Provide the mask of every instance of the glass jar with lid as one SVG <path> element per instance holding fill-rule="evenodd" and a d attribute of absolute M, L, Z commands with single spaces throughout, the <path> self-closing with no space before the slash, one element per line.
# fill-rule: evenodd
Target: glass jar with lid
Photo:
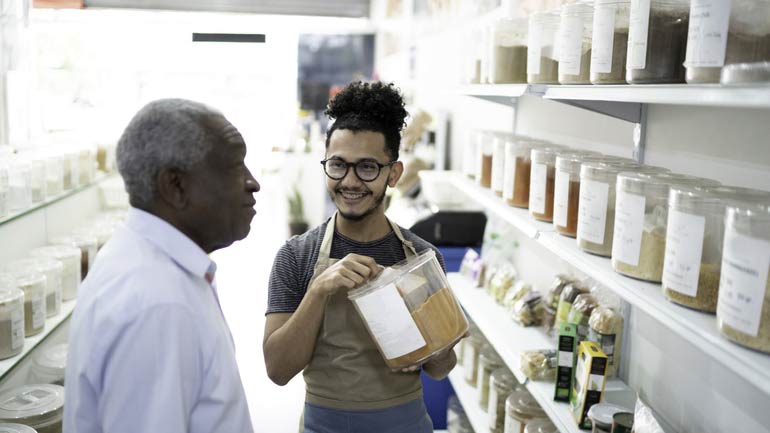
<path fill-rule="evenodd" d="M 63 189 L 66 191 L 70 190 L 78 186 L 80 177 L 79 172 L 79 151 L 67 150 L 61 154 L 62 161 L 63 183 Z"/>
<path fill-rule="evenodd" d="M 62 297 L 63 301 L 69 301 L 75 299 L 77 295 L 77 291 L 81 281 L 81 264 L 82 254 L 80 249 L 75 247 L 60 245 L 51 245 L 37 248 L 30 251 L 30 256 L 35 257 L 46 257 L 58 260 L 63 263 L 62 286 Z"/>
<path fill-rule="evenodd" d="M 663 173 L 642 173 L 624 172 L 617 176 L 617 194 L 615 210 L 614 237 L 612 252 L 612 265 L 615 271 L 625 275 L 653 282 L 661 282 L 663 270 L 668 212 L 668 202 L 669 188 L 674 185 L 717 186 L 719 182 L 707 179 L 677 174 Z"/>
<path fill-rule="evenodd" d="M 78 183 L 80 186 L 90 184 L 94 180 L 97 162 L 96 161 L 96 153 L 93 146 L 86 146 L 78 150 Z"/>
<path fill-rule="evenodd" d="M 35 272 L 40 272 L 46 277 L 45 290 L 45 317 L 53 317 L 61 312 L 62 288 L 63 264 L 58 260 L 46 257 L 37 257 L 35 258 L 26 258 L 13 261 L 4 266 L 5 270 L 20 269 L 29 269 Z"/>
<path fill-rule="evenodd" d="M 484 26 L 481 31 L 481 48 L 482 46 L 480 62 L 480 84 L 490 84 L 490 73 L 493 31 L 491 26 Z"/>
<path fill-rule="evenodd" d="M 476 334 L 472 334 L 465 340 L 464 361 L 464 377 L 466 382 L 471 386 L 476 387 L 477 383 L 479 360 L 479 356 L 482 350 L 484 350 L 485 342 L 483 336 Z"/>
<path fill-rule="evenodd" d="M 518 137 L 506 143 L 503 193 L 503 197 L 509 205 L 524 208 L 528 208 L 529 204 L 531 163 L 531 150 L 537 147 L 541 147 L 542 143 L 523 137 Z"/>
<path fill-rule="evenodd" d="M 24 156 L 30 169 L 30 195 L 31 203 L 38 203 L 43 201 L 47 196 L 47 182 L 45 168 L 45 160 L 40 155 L 34 154 L 29 154 Z"/>
<path fill-rule="evenodd" d="M 4 273 L 0 273 L 0 359 L 6 359 L 19 354 L 23 350 L 24 342 L 24 292 L 18 288 L 15 278 L 10 274 Z"/>
<path fill-rule="evenodd" d="M 592 433 L 611 433 L 613 416 L 618 413 L 628 412 L 628 409 L 612 404 L 602 403 L 592 405 L 587 414 L 591 421 L 592 425 Z"/>
<path fill-rule="evenodd" d="M 631 0 L 630 21 L 626 81 L 632 84 L 650 84 L 683 83 L 685 78 L 684 65 L 688 33 L 689 9 L 689 0 Z"/>
<path fill-rule="evenodd" d="M 32 172 L 30 164 L 24 159 L 16 157 L 11 162 L 9 169 L 9 202 L 11 211 L 22 211 L 28 209 L 32 204 Z"/>
<path fill-rule="evenodd" d="M 728 206 L 726 213 L 726 224 L 717 313 L 717 322 L 721 334 L 732 341 L 744 346 L 757 350 L 770 353 L 770 280 L 768 273 L 770 266 L 770 202 Z"/>
<path fill-rule="evenodd" d="M 519 384 L 514 375 L 507 368 L 503 367 L 493 371 L 490 380 L 490 389 L 488 407 L 488 416 L 490 433 L 504 433 L 506 415 L 506 403 L 509 396 L 519 388 Z"/>
<path fill-rule="evenodd" d="M 528 23 L 526 19 L 513 19 L 505 18 L 499 20 L 494 24 L 492 32 L 492 42 L 493 48 L 490 66 L 490 82 L 494 84 L 517 83 L 527 83 L 527 29 Z"/>
<path fill-rule="evenodd" d="M 737 64 L 770 61 L 770 0 L 733 0 L 729 2 L 716 2 L 705 0 L 692 0 L 690 7 L 690 18 L 686 62 L 686 79 L 688 83 L 719 83 L 723 66 Z"/>
<path fill-rule="evenodd" d="M 24 293 L 24 336 L 28 337 L 36 335 L 43 331 L 45 327 L 46 311 L 45 299 L 46 285 L 46 278 L 44 274 L 37 270 L 29 268 L 15 268 L 5 265 L 2 270 L 14 278 L 17 288 L 21 289 Z"/>
<path fill-rule="evenodd" d="M 470 179 L 476 180 L 477 154 L 478 136 L 479 131 L 475 130 L 468 130 L 466 137 L 466 144 L 463 148 L 463 174 Z"/>
<path fill-rule="evenodd" d="M 112 236 L 117 227 L 114 223 L 103 221 L 94 221 L 88 226 L 79 228 L 73 231 L 73 234 L 91 237 L 95 237 L 97 240 L 97 252 L 101 249 Z"/>
<path fill-rule="evenodd" d="M 66 236 L 62 236 L 51 239 L 50 244 L 55 245 L 64 245 L 76 247 L 81 250 L 81 278 L 84 279 L 87 275 L 89 270 L 93 265 L 98 248 L 98 241 L 96 237 L 92 235 L 76 234 Z"/>
<path fill-rule="evenodd" d="M 590 80 L 592 84 L 625 84 L 627 49 L 629 32 L 630 0 L 595 0 L 594 9 L 590 74 Z"/>
<path fill-rule="evenodd" d="M 662 286 L 664 295 L 671 301 L 697 310 L 714 313 L 717 307 L 725 223 L 724 216 L 728 204 L 770 202 L 770 192 L 727 186 L 713 188 L 692 186 L 671 186 L 669 194 L 669 207 Z"/>
<path fill-rule="evenodd" d="M 550 420 L 546 418 L 540 419 L 534 419 L 527 423 L 524 433 L 558 433 L 558 429 Z M 509 433 L 510 432 L 506 429 L 505 433 Z M 514 430 L 512 431 L 515 433 L 517 432 Z"/>
<path fill-rule="evenodd" d="M 27 385 L 11 389 L 0 395 L 0 422 L 10 422 L 22 424 L 32 427 L 39 433 L 61 433 L 64 401 L 64 388 L 58 385 L 46 384 L 38 384 L 34 385 Z"/>
<path fill-rule="evenodd" d="M 64 380 L 68 348 L 68 343 L 60 343 L 47 348 L 37 355 L 30 370 L 30 376 L 29 383 L 64 385 Z"/>
<path fill-rule="evenodd" d="M 525 433 L 529 424 L 536 420 L 546 420 L 547 416 L 532 395 L 527 390 L 523 389 L 511 393 L 507 398 L 505 404 L 505 410 L 504 433 Z"/>
<path fill-rule="evenodd" d="M 555 164 L 555 174 L 553 220 L 554 227 L 559 234 L 575 238 L 577 231 L 577 227 L 580 185 L 580 167 L 583 162 L 605 160 L 604 156 L 588 152 L 574 152 L 567 151 L 558 153 Z"/>
<path fill-rule="evenodd" d="M 49 152 L 44 156 L 46 185 L 46 191 L 47 197 L 52 197 L 61 194 L 63 191 L 63 168 L 61 155 Z"/>
<path fill-rule="evenodd" d="M 504 366 L 503 361 L 491 346 L 485 348 L 479 355 L 478 375 L 477 380 L 477 386 L 479 390 L 479 404 L 483 410 L 487 410 L 490 387 L 490 380 L 492 372 Z"/>
<path fill-rule="evenodd" d="M 560 84 L 590 84 L 590 69 L 592 48 L 592 34 L 594 7 L 586 1 L 562 5 L 559 30 L 559 47 L 558 80 Z"/>
<path fill-rule="evenodd" d="M 530 15 L 528 28 L 527 79 L 528 84 L 558 84 L 558 60 L 556 48 L 557 37 L 560 21 L 560 11 L 537 12 Z"/>
<path fill-rule="evenodd" d="M 464 82 L 470 84 L 479 84 L 481 81 L 481 60 L 483 47 L 482 42 L 482 29 L 474 29 L 467 35 L 468 39 L 466 40 L 465 53 Z"/>
<path fill-rule="evenodd" d="M 493 157 L 494 149 L 494 133 L 486 131 L 480 133 L 477 151 L 478 151 L 478 171 L 477 180 L 480 186 L 487 188 L 491 188 L 492 180 Z"/>
<path fill-rule="evenodd" d="M 550 222 L 553 220 L 554 191 L 555 179 L 555 162 L 557 154 L 563 149 L 550 147 L 536 148 L 531 151 L 531 163 L 530 186 L 529 207 L 530 215 L 538 220 Z"/>
<path fill-rule="evenodd" d="M 492 160 L 491 183 L 491 190 L 497 195 L 503 197 L 504 182 L 505 158 L 506 154 L 505 151 L 506 143 L 512 141 L 513 137 L 512 134 L 500 133 L 495 133 L 492 139 L 493 153 Z"/>

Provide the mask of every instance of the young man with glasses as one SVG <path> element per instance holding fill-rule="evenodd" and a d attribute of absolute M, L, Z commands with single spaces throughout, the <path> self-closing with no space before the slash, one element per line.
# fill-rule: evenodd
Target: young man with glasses
<path fill-rule="evenodd" d="M 306 433 L 380 432 L 419 433 L 432 432 L 432 424 L 422 403 L 419 367 L 400 371 L 393 371 L 387 367 L 354 307 L 347 297 L 347 293 L 379 274 L 383 269 L 433 246 L 387 219 L 383 203 L 387 188 L 396 185 L 404 170 L 403 164 L 398 161 L 401 133 L 407 113 L 401 96 L 392 84 L 355 82 L 349 85 L 330 102 L 326 114 L 335 120 L 327 132 L 325 158 L 321 163 L 326 174 L 327 189 L 338 210 L 330 220 L 304 235 L 290 239 L 277 254 L 270 279 L 268 307 L 263 345 L 268 375 L 277 384 L 284 385 L 302 370 L 306 384 L 306 398 L 302 431 Z M 457 362 L 451 348 L 420 366 L 429 375 L 437 379 L 445 377 Z"/>

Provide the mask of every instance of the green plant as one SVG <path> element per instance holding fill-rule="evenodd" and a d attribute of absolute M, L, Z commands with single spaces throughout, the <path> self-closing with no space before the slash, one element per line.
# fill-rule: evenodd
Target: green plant
<path fill-rule="evenodd" d="M 288 197 L 289 211 L 289 223 L 298 223 L 305 222 L 303 200 L 302 196 L 296 184 Z"/>

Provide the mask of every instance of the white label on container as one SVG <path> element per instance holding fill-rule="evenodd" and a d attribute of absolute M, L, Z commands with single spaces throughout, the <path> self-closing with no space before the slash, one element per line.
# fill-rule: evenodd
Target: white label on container
<path fill-rule="evenodd" d="M 614 237 L 612 251 L 612 258 L 632 266 L 638 266 L 641 250 L 642 233 L 644 228 L 645 197 L 640 195 L 632 194 L 618 191 L 617 194 L 614 230 Z"/>
<path fill-rule="evenodd" d="M 43 327 L 45 323 L 46 312 L 45 303 L 45 297 L 43 293 L 40 293 L 31 300 L 32 320 L 32 324 L 33 328 L 37 329 Z"/>
<path fill-rule="evenodd" d="M 412 352 L 426 345 L 425 341 L 410 314 L 408 309 L 394 284 L 390 284 L 354 300 L 375 339 L 381 348 L 386 359 L 394 359 Z"/>
<path fill-rule="evenodd" d="M 662 279 L 662 286 L 694 298 L 697 293 L 705 229 L 705 220 L 703 216 L 689 214 L 671 209 L 668 216 L 665 257 L 663 274 Z"/>
<path fill-rule="evenodd" d="M 610 73 L 612 68 L 614 39 L 614 31 L 616 8 L 615 6 L 597 7 L 594 15 L 592 45 L 591 65 L 590 69 L 592 73 Z"/>
<path fill-rule="evenodd" d="M 562 17 L 559 38 L 559 74 L 576 75 L 580 74 L 584 24 L 582 17 Z"/>
<path fill-rule="evenodd" d="M 542 47 L 543 23 L 533 23 L 529 28 L 528 36 L 527 59 L 527 74 L 540 74 Z"/>
<path fill-rule="evenodd" d="M 544 164 L 533 164 L 531 166 L 530 199 L 529 205 L 531 212 L 544 215 L 546 207 L 546 195 L 547 173 L 547 166 Z"/>
<path fill-rule="evenodd" d="M 498 417 L 497 408 L 498 405 L 497 400 L 498 400 L 496 391 L 490 387 L 488 401 L 488 416 L 489 426 L 491 431 L 495 431 L 497 426 L 497 421 Z M 483 384 L 477 384 L 477 387 L 481 388 Z"/>
<path fill-rule="evenodd" d="M 723 253 L 717 314 L 718 318 L 730 326 L 744 333 L 755 337 L 758 335 L 762 308 L 765 298 L 765 294 L 770 263 L 770 242 L 742 235 L 730 229 L 725 235 Z"/>
<path fill-rule="evenodd" d="M 569 193 L 570 183 L 570 176 L 568 172 L 557 170 L 555 176 L 554 205 L 554 224 L 561 227 L 566 227 L 568 220 Z"/>
<path fill-rule="evenodd" d="M 11 315 L 11 331 L 12 335 L 11 342 L 12 349 L 15 350 L 23 346 L 24 338 L 24 315 L 23 310 L 15 310 Z"/>
<path fill-rule="evenodd" d="M 507 200 L 513 200 L 514 192 L 514 186 L 516 166 L 516 159 L 515 155 L 506 155 L 504 166 L 504 174 L 503 197 Z"/>
<path fill-rule="evenodd" d="M 604 244 L 608 201 L 609 193 L 609 183 L 599 182 L 585 179 L 581 181 L 579 204 L 578 227 L 577 238 L 597 244 Z"/>
<path fill-rule="evenodd" d="M 686 62 L 686 67 L 724 67 L 730 17 L 731 0 L 692 0 L 690 11 L 690 17 L 688 34 Z"/>
<path fill-rule="evenodd" d="M 573 352 L 569 351 L 558 351 L 558 366 L 562 367 L 573 368 L 573 360 L 574 356 Z"/>
<path fill-rule="evenodd" d="M 505 421 L 504 428 L 504 433 L 521 433 L 525 431 L 525 425 L 510 416 L 507 416 Z"/>
<path fill-rule="evenodd" d="M 505 145 L 503 141 L 499 139 L 495 139 L 495 144 L 493 152 L 493 157 L 492 176 L 491 187 L 494 192 L 502 192 L 503 188 L 505 160 Z"/>
<path fill-rule="evenodd" d="M 645 69 L 649 25 L 650 11 L 650 0 L 632 0 L 630 12 L 630 25 L 628 45 L 628 69 Z"/>

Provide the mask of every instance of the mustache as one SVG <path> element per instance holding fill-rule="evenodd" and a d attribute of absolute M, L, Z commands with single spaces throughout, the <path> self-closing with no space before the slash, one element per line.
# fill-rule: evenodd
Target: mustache
<path fill-rule="evenodd" d="M 371 193 L 371 191 L 367 189 L 356 189 L 342 188 L 338 188 L 334 190 L 337 193 Z"/>

